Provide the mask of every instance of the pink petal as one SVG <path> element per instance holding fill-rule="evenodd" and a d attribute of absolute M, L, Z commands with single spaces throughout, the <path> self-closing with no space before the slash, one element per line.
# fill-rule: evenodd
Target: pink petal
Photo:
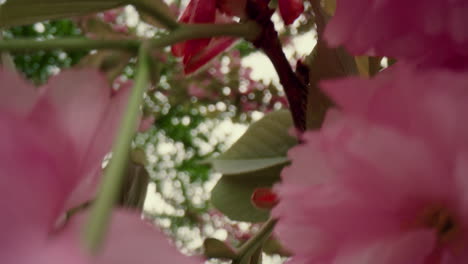
<path fill-rule="evenodd" d="M 335 142 L 329 146 L 327 152 L 328 162 L 334 164 L 335 172 L 351 188 L 356 188 L 355 192 L 370 197 L 380 197 L 374 201 L 385 204 L 390 208 L 402 207 L 410 197 L 417 203 L 419 199 L 442 199 L 450 193 L 450 185 L 445 178 L 439 176 L 450 174 L 439 160 L 437 156 L 423 141 L 401 135 L 397 131 L 383 127 L 368 127 L 352 121 L 347 125 L 337 124 L 337 131 L 341 130 L 347 133 L 344 140 L 339 141 L 342 134 L 337 133 L 326 141 Z M 333 133 L 327 128 L 323 133 L 329 136 Z M 398 195 L 394 192 L 398 188 Z"/>
<path fill-rule="evenodd" d="M 216 18 L 216 0 L 191 0 L 188 6 L 182 15 L 180 21 L 190 24 L 205 23 L 214 23 Z M 184 51 L 183 52 L 185 57 L 188 58 L 196 54 L 206 46 L 210 41 L 209 37 L 205 39 L 198 39 L 186 41 L 184 47 L 183 46 Z"/>
<path fill-rule="evenodd" d="M 5 243 L 0 237 L 0 258 L 2 264 L 60 264 L 64 263 L 69 264 L 91 264 L 91 259 L 81 246 L 81 240 L 73 232 L 61 232 L 57 233 L 53 232 L 48 232 L 47 237 L 34 230 L 24 230 L 28 232 L 21 233 L 22 230 L 16 230 L 16 240 Z"/>
<path fill-rule="evenodd" d="M 215 21 L 216 15 L 216 0 L 191 0 L 196 2 L 192 13 L 190 18 L 189 23 L 212 23 Z"/>
<path fill-rule="evenodd" d="M 95 128 L 93 136 L 89 141 L 90 146 L 87 150 L 85 158 L 81 168 L 82 180 L 70 196 L 65 208 L 72 208 L 81 204 L 87 201 L 92 200 L 96 192 L 102 171 L 102 158 L 110 151 L 119 127 L 121 120 L 125 111 L 129 96 L 131 83 L 127 83 L 120 88 L 118 92 L 111 97 L 99 121 L 99 126 Z"/>
<path fill-rule="evenodd" d="M 0 68 L 0 109 L 9 111 L 17 113 L 21 115 L 25 115 L 29 113 L 32 109 L 35 103 L 37 98 L 37 94 L 33 85 L 29 84 L 18 75 L 16 74 Z"/>
<path fill-rule="evenodd" d="M 50 138 L 44 137 L 41 128 L 25 120 L 21 120 L 4 113 L 0 112 L 0 162 L 0 207 L 2 211 L 2 217 L 0 217 L 0 243 L 3 248 L 4 241 L 21 239 L 21 234 L 33 234 L 45 238 L 52 227 L 61 211 L 65 197 L 71 190 L 76 175 L 71 163 L 67 161 L 68 157 L 73 160 L 73 156 L 65 153 L 57 153 L 53 150 L 62 142 L 60 134 L 49 134 Z"/>
<path fill-rule="evenodd" d="M 39 242 L 37 241 L 30 241 L 33 234 L 29 233 L 22 238 L 29 238 L 13 245 L 9 244 L 6 248 L 2 246 L 0 250 L 0 257 L 3 264 L 83 264 L 90 264 L 90 258 L 81 252 L 80 248 L 78 245 L 79 241 L 74 236 L 71 240 L 69 236 L 58 240 L 53 239 Z"/>
<path fill-rule="evenodd" d="M 468 33 L 465 29 L 466 16 L 468 12 L 468 5 L 466 1 L 418 0 L 409 1 L 403 0 L 380 0 L 376 1 L 368 0 L 337 0 L 337 9 L 327 26 L 325 32 L 325 38 L 331 46 L 336 47 L 342 45 L 354 55 L 373 55 L 394 57 L 401 61 L 406 60 L 415 63 L 422 62 L 423 65 L 458 67 L 460 61 L 466 61 L 466 48 L 468 41 Z M 455 56 L 458 62 L 452 61 Z"/>
<path fill-rule="evenodd" d="M 134 212 L 127 210 L 121 209 L 114 212 L 104 244 L 101 252 L 92 263 L 99 264 L 127 264 L 132 263 L 145 264 L 166 263 L 189 264 L 200 264 L 204 261 L 198 258 L 185 256 L 177 250 L 175 246 L 171 244 L 165 235 L 158 230 L 151 224 L 143 220 L 138 212 Z M 60 235 L 68 235 L 67 232 L 72 232 L 78 237 L 87 219 L 86 214 L 76 216 L 69 224 L 65 233 Z"/>
<path fill-rule="evenodd" d="M 346 79 L 334 80 L 323 81 L 319 84 L 325 92 L 331 97 L 336 104 L 337 104 L 345 111 L 353 113 L 360 113 L 365 111 L 371 98 L 374 93 L 371 83 L 367 80 L 358 78 L 351 77 Z"/>
<path fill-rule="evenodd" d="M 179 18 L 179 22 L 185 23 L 189 23 L 192 16 L 195 10 L 195 7 L 198 2 L 198 0 L 190 0 L 189 4 L 187 6 Z"/>
<path fill-rule="evenodd" d="M 462 121 L 464 117 L 461 113 L 468 111 L 466 103 L 468 96 L 465 88 L 468 83 L 468 79 L 465 74 L 446 70 L 429 70 L 423 71 L 407 65 L 399 63 L 386 70 L 371 80 L 356 78 L 349 78 L 345 80 L 326 81 L 321 84 L 327 94 L 345 111 L 351 114 L 358 115 L 370 121 L 397 129 L 406 134 L 422 136 L 441 152 L 441 158 L 454 159 L 446 155 L 457 145 L 468 145 L 467 140 L 463 137 L 468 131 L 468 124 Z M 451 89 L 445 89 L 449 83 Z"/>
<path fill-rule="evenodd" d="M 176 57 L 183 57 L 184 55 L 184 53 L 186 42 L 182 42 L 171 46 L 171 50 L 172 54 Z"/>
<path fill-rule="evenodd" d="M 352 35 L 353 29 L 357 27 L 357 21 L 364 16 L 371 5 L 371 0 L 363 0 L 349 1 L 346 0 L 337 2 L 337 7 L 335 15 L 330 21 L 327 25 L 325 32 L 325 38 L 330 46 L 335 47 L 341 44 L 347 40 Z"/>
<path fill-rule="evenodd" d="M 230 38 L 223 37 L 221 38 L 214 38 L 196 39 L 173 45 L 171 49 L 174 56 L 183 57 L 184 71 L 187 74 L 194 72 L 231 45 L 235 41 Z M 217 6 L 216 0 L 191 0 L 191 1 L 183 13 L 179 20 L 184 23 L 226 23 L 232 21 L 232 19 L 223 15 L 216 10 Z"/>
<path fill-rule="evenodd" d="M 184 60 L 184 73 L 188 74 L 192 73 L 199 69 L 225 50 L 229 48 L 236 40 L 236 39 L 225 37 L 220 37 L 218 38 L 213 38 L 207 47 L 206 47 L 194 56 L 189 58 L 188 60 Z"/>
<path fill-rule="evenodd" d="M 209 43 L 200 50 L 195 54 L 193 56 L 185 54 L 184 61 L 183 59 L 184 67 L 184 73 L 188 74 L 192 73 L 199 69 L 213 59 L 222 52 L 227 49 L 232 45 L 233 45 L 236 39 L 227 37 L 217 37 L 215 38 L 211 38 Z M 232 18 L 223 15 L 218 12 L 216 15 L 216 23 L 228 23 L 232 22 Z"/>
<path fill-rule="evenodd" d="M 357 246 L 349 248 L 348 251 L 339 253 L 334 263 L 337 264 L 373 264 L 377 263 L 382 264 L 425 264 L 425 259 L 431 252 L 433 250 L 436 243 L 436 238 L 433 232 L 424 230 L 416 231 L 405 234 L 399 234 L 385 240 L 383 239 L 377 242 L 368 244 L 365 248 L 360 248 Z"/>
<path fill-rule="evenodd" d="M 383 236 L 391 234 L 401 229 L 400 218 L 394 214 L 393 209 L 381 205 L 386 203 L 379 197 L 370 197 L 339 185 L 339 180 L 334 177 L 321 184 L 280 184 L 280 203 L 273 211 L 273 215 L 280 219 L 276 229 L 282 240 L 289 246 L 293 253 L 300 255 L 305 255 L 311 258 L 323 257 L 334 253 L 345 245 L 353 244 L 359 241 L 369 241 L 369 239 L 379 239 Z M 313 241 L 312 245 L 304 242 L 304 241 Z"/>
<path fill-rule="evenodd" d="M 320 143 L 316 137 L 317 132 L 308 132 L 303 135 L 307 143 L 295 147 L 288 151 L 288 157 L 295 162 L 283 169 L 282 173 L 283 182 L 287 183 L 296 184 L 299 186 L 305 186 L 320 183 L 330 177 L 332 173 L 327 165 L 323 155 L 319 150 L 320 149 L 319 145 Z M 315 173 L 310 173 L 310 168 L 313 167 Z M 316 146 L 316 150 L 312 149 Z"/>
<path fill-rule="evenodd" d="M 128 98 L 129 86 L 123 86 L 119 92 L 115 95 L 105 79 L 99 72 L 92 70 L 74 70 L 65 72 L 51 79 L 49 83 L 43 88 L 41 96 L 30 117 L 30 121 L 44 128 L 43 136 L 57 141 L 56 148 L 50 147 L 50 151 L 54 151 L 68 158 L 68 161 L 73 163 L 76 168 L 72 176 L 74 181 L 72 194 L 68 199 L 65 208 L 71 208 L 91 199 L 94 195 L 101 171 L 101 166 L 104 155 L 109 152 L 117 129 Z M 60 137 L 54 138 L 53 133 L 59 133 L 71 140 L 72 145 L 59 144 Z M 68 154 L 64 155 L 65 150 Z"/>
<path fill-rule="evenodd" d="M 291 24 L 301 15 L 304 10 L 303 1 L 301 0 L 279 0 L 278 2 L 279 6 L 279 10 L 285 24 L 287 25 Z"/>
<path fill-rule="evenodd" d="M 46 86 L 35 111 L 39 111 L 45 108 L 45 105 L 50 105 L 57 114 L 65 133 L 70 136 L 75 146 L 75 150 L 80 158 L 81 165 L 87 155 L 88 149 L 97 147 L 92 145 L 96 131 L 100 124 L 107 107 L 110 102 L 111 94 L 111 87 L 108 85 L 104 76 L 98 72 L 93 70 L 72 70 L 64 72 L 57 76 L 52 78 Z"/>
<path fill-rule="evenodd" d="M 463 152 L 458 155 L 455 165 L 455 187 L 459 196 L 457 200 L 459 201 L 457 205 L 459 211 L 462 218 L 466 222 L 468 218 L 468 194 L 466 191 L 468 188 L 468 179 L 467 175 L 468 171 L 468 152 Z"/>

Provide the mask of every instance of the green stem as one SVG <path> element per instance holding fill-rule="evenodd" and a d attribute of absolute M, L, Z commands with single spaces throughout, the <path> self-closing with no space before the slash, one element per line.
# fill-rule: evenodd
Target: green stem
<path fill-rule="evenodd" d="M 140 44 L 140 40 L 135 39 L 127 40 L 129 39 L 111 40 L 98 40 L 73 37 L 75 38 L 61 38 L 49 40 L 37 40 L 26 38 L 19 38 L 0 41 L 0 50 L 4 51 L 17 52 L 49 51 L 59 49 L 70 51 L 79 50 L 108 49 L 137 50 Z"/>
<path fill-rule="evenodd" d="M 88 225 L 85 234 L 85 244 L 92 253 L 96 253 L 101 245 L 111 216 L 112 210 L 118 199 L 123 179 L 125 166 L 128 159 L 130 146 L 137 126 L 137 122 L 141 103 L 143 99 L 143 95 L 149 84 L 149 61 L 147 55 L 147 45 L 142 44 L 139 53 L 139 61 L 137 67 L 137 73 L 135 79 L 135 83 L 130 96 L 126 111 L 124 116 L 116 139 L 114 144 L 112 158 L 108 166 L 105 170 L 99 193 L 92 207 Z"/>
<path fill-rule="evenodd" d="M 255 252 L 254 253 L 250 259 L 250 264 L 262 264 L 262 257 L 263 249 L 261 245 L 255 250 Z"/>
<path fill-rule="evenodd" d="M 243 23 L 217 24 L 187 24 L 172 32 L 164 37 L 153 41 L 154 45 L 158 47 L 165 47 L 180 42 L 192 39 L 208 38 L 212 37 L 227 36 L 243 38 L 250 41 L 255 40 L 259 36 L 261 29 L 257 23 L 252 21 L 248 21 Z"/>
<path fill-rule="evenodd" d="M 0 41 L 0 51 L 19 52 L 29 52 L 43 50 L 54 50 L 58 49 L 67 50 L 82 50 L 105 49 L 117 49 L 132 50 L 136 51 L 142 41 L 147 41 L 152 48 L 161 48 L 175 44 L 186 40 L 222 36 L 242 37 L 248 40 L 252 40 L 256 38 L 260 31 L 260 27 L 254 22 L 247 22 L 245 23 L 219 24 L 188 24 L 180 27 L 163 37 L 150 40 L 129 39 L 107 40 L 97 40 L 82 38 L 62 38 L 50 40 L 18 39 L 4 40 Z"/>
<path fill-rule="evenodd" d="M 13 72 L 16 71 L 15 63 L 14 63 L 13 59 L 9 53 L 7 52 L 0 52 L 0 65 Z M 4 32 L 0 31 L 0 40 L 4 39 L 3 38 L 3 33 Z"/>
<path fill-rule="evenodd" d="M 268 239 L 273 230 L 273 229 L 276 224 L 277 220 L 275 219 L 269 219 L 256 234 L 252 237 L 244 244 L 238 249 L 237 257 L 233 263 L 248 263 L 249 258 L 253 255 L 258 248 L 262 246 L 264 242 Z"/>
<path fill-rule="evenodd" d="M 177 21 L 176 21 L 168 14 L 166 14 L 162 8 L 159 8 L 160 4 L 161 5 L 165 3 L 158 3 L 157 1 L 147 2 L 152 0 L 129 0 L 128 2 L 133 5 L 139 10 L 144 12 L 150 15 L 168 29 L 173 30 L 177 29 L 180 25 Z"/>

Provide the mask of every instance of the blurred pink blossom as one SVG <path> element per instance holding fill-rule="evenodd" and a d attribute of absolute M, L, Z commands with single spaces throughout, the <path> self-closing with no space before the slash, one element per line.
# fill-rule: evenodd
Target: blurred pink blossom
<path fill-rule="evenodd" d="M 468 31 L 466 27 L 468 20 L 468 2 L 464 0 L 414 0 L 410 1 L 404 0 L 383 0 L 379 1 L 359 0 L 352 1 L 346 0 L 338 0 L 336 13 L 326 28 L 325 36 L 329 44 L 333 46 L 343 45 L 354 54 L 365 54 L 395 57 L 399 59 L 412 59 L 426 57 L 437 60 L 450 54 L 468 56 Z"/>
<path fill-rule="evenodd" d="M 129 32 L 128 26 L 126 25 L 113 25 L 112 28 L 115 32 L 121 33 L 125 33 L 125 34 Z"/>
<path fill-rule="evenodd" d="M 229 54 L 231 55 L 230 58 L 229 67 L 232 68 L 237 67 L 241 67 L 241 55 L 239 50 L 234 50 Z"/>
<path fill-rule="evenodd" d="M 168 243 L 165 237 L 148 224 L 143 223 L 138 213 L 116 209 L 102 252 L 93 258 L 81 249 L 82 230 L 86 214 L 81 213 L 72 216 L 70 221 L 64 221 L 64 214 L 70 205 L 76 206 L 87 200 L 90 193 L 73 192 L 85 180 L 93 179 L 100 174 L 103 156 L 108 152 L 128 97 L 128 87 L 122 87 L 118 93 L 114 95 L 103 75 L 91 70 L 66 71 L 51 79 L 48 84 L 38 89 L 20 79 L 17 75 L 0 69 L 0 146 L 0 206 L 2 210 L 0 220 L 0 263 L 5 264 L 56 264 L 60 263 L 83 264 L 172 263 L 194 263 L 201 262 L 184 256 Z M 70 196 L 76 196 L 72 200 L 78 203 L 70 204 Z"/>
<path fill-rule="evenodd" d="M 253 69 L 250 67 L 244 67 L 246 68 L 242 68 L 241 77 L 244 79 L 251 80 L 251 76 Z"/>
<path fill-rule="evenodd" d="M 241 103 L 241 107 L 243 112 L 248 112 L 257 110 L 258 108 L 259 107 L 257 102 L 250 101 L 246 101 Z"/>
<path fill-rule="evenodd" d="M 111 10 L 103 12 L 103 20 L 108 23 L 115 23 L 117 22 L 117 18 L 122 11 L 120 10 Z"/>
<path fill-rule="evenodd" d="M 281 201 L 272 213 L 280 219 L 276 230 L 284 244 L 295 254 L 291 263 L 382 264 L 398 263 L 425 264 L 439 263 L 452 264 L 467 263 L 468 257 L 468 125 L 465 118 L 468 111 L 468 74 L 437 70 L 420 71 L 401 64 L 380 74 L 373 80 L 354 78 L 326 82 L 322 85 L 343 112 L 330 111 L 322 130 L 304 133 L 305 143 L 294 148 L 288 153 L 293 164 L 282 171 L 282 183 L 275 187 Z"/>
<path fill-rule="evenodd" d="M 151 116 L 144 117 L 140 122 L 138 130 L 140 132 L 145 132 L 149 130 L 153 125 L 155 120 L 155 117 L 153 115 L 149 115 Z"/>
<path fill-rule="evenodd" d="M 195 84 L 190 84 L 187 91 L 189 95 L 197 98 L 200 99 L 207 97 L 207 93 L 205 89 L 202 88 Z"/>

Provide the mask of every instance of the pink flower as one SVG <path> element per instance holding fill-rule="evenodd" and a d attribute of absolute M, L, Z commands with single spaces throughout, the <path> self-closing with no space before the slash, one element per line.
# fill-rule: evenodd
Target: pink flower
<path fill-rule="evenodd" d="M 343 45 L 355 54 L 369 54 L 407 59 L 420 58 L 424 56 L 439 57 L 448 54 L 468 56 L 468 31 L 466 27 L 468 12 L 468 2 L 463 0 L 415 0 L 411 1 L 401 0 L 384 0 L 380 1 L 360 0 L 351 1 L 347 0 L 338 0 L 336 13 L 326 29 L 326 38 L 330 45 L 335 46 Z"/>
<path fill-rule="evenodd" d="M 235 1 L 231 0 L 191 0 L 179 19 L 180 22 L 190 24 L 204 23 L 221 24 L 230 23 L 234 22 L 233 16 L 242 18 L 246 17 L 246 0 Z M 196 71 L 227 49 L 232 46 L 236 39 L 229 37 L 217 37 L 211 38 L 192 40 L 177 44 L 172 46 L 172 52 L 175 56 L 183 58 L 184 72 L 190 74 Z M 304 10 L 303 4 L 301 0 L 279 0 L 279 7 L 280 13 L 286 25 L 294 22 Z"/>
<path fill-rule="evenodd" d="M 109 10 L 102 13 L 103 19 L 105 22 L 110 23 L 117 23 L 117 19 L 120 14 L 124 11 L 122 8 L 118 8 L 118 9 Z"/>
<path fill-rule="evenodd" d="M 207 97 L 207 94 L 206 90 L 202 88 L 195 84 L 190 84 L 187 91 L 189 95 L 195 97 L 199 99 L 202 99 Z"/>
<path fill-rule="evenodd" d="M 144 117 L 140 122 L 138 130 L 140 132 L 145 132 L 149 130 L 153 125 L 155 121 L 155 117 L 153 115 L 149 115 L 151 116 Z"/>
<path fill-rule="evenodd" d="M 193 73 L 199 69 L 222 52 L 227 49 L 235 42 L 235 38 L 225 37 L 215 37 L 217 38 L 212 38 L 192 40 L 177 44 L 172 46 L 172 53 L 176 56 L 183 57 L 184 72 L 187 74 Z M 233 20 L 223 15 L 216 10 L 216 0 L 191 0 L 179 19 L 180 22 L 189 24 L 206 23 L 229 23 Z"/>
<path fill-rule="evenodd" d="M 303 1 L 301 0 L 278 0 L 278 2 L 280 14 L 285 24 L 288 25 L 292 24 L 302 13 L 304 10 Z"/>
<path fill-rule="evenodd" d="M 241 102 L 241 106 L 242 112 L 249 112 L 257 110 L 259 107 L 258 103 L 253 101 L 247 101 L 245 102 Z"/>
<path fill-rule="evenodd" d="M 112 28 L 115 32 L 127 34 L 129 30 L 127 25 L 112 25 Z"/>
<path fill-rule="evenodd" d="M 73 205 L 79 205 L 91 196 L 91 192 L 83 193 L 76 191 L 83 181 L 95 178 L 100 172 L 102 157 L 108 152 L 128 96 L 128 87 L 124 87 L 114 95 L 103 76 L 91 70 L 67 71 L 51 79 L 47 85 L 38 89 L 28 84 L 15 75 L 0 69 L 0 173 L 0 206 L 1 210 L 0 225 L 0 262 L 6 264 L 44 264 L 67 263 L 75 264 L 164 263 L 195 263 L 195 260 L 184 257 L 168 244 L 163 236 L 141 221 L 139 214 L 121 210 L 115 212 L 103 250 L 97 257 L 93 258 L 83 252 L 80 245 L 85 214 L 81 213 L 65 222 L 64 215 L 70 204 L 70 197 L 75 196 Z"/>
<path fill-rule="evenodd" d="M 295 255 L 292 263 L 385 264 L 396 263 L 427 264 L 438 263 L 451 264 L 466 263 L 468 259 L 468 128 L 466 120 L 468 93 L 468 74 L 433 70 L 417 71 L 402 64 L 397 67 L 382 73 L 372 80 L 353 78 L 323 83 L 323 87 L 342 110 L 342 115 L 335 110 L 329 113 L 326 123 L 321 131 L 307 132 L 304 137 L 306 143 L 292 149 L 289 154 L 293 164 L 282 172 L 282 184 L 276 187 L 281 202 L 272 212 L 279 220 L 277 231 L 284 243 Z"/>

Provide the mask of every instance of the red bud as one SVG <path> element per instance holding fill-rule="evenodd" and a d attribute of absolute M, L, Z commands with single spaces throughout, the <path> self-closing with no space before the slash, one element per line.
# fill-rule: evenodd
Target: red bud
<path fill-rule="evenodd" d="M 251 200 L 255 207 L 262 209 L 270 209 L 277 205 L 278 201 L 278 199 L 277 195 L 273 192 L 271 188 L 258 188 L 256 189 L 255 189 L 252 195 Z"/>

